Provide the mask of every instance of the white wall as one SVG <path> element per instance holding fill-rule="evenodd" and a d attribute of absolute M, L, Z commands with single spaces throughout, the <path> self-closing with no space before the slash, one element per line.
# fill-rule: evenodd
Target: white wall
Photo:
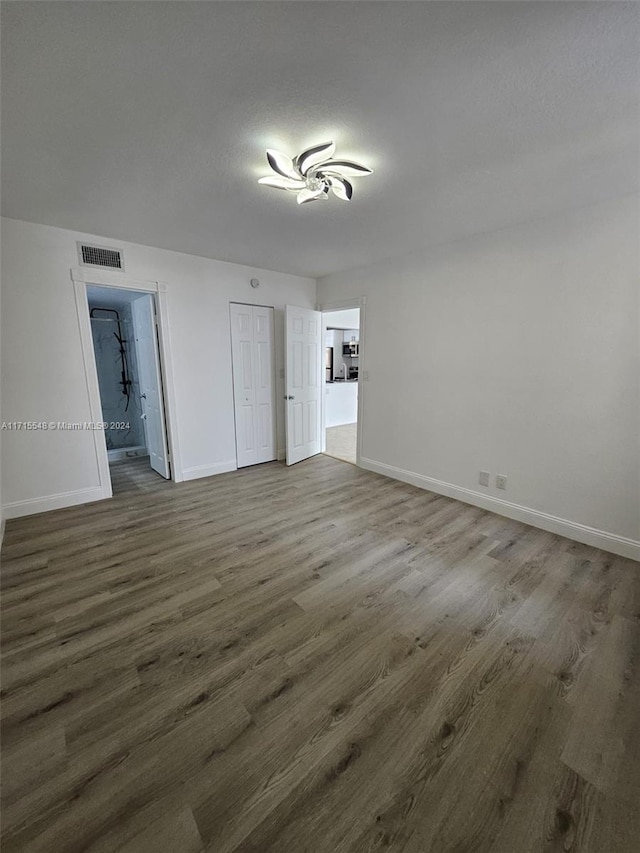
<path fill-rule="evenodd" d="M 327 277 L 318 281 L 318 304 L 366 296 L 365 360 L 360 367 L 370 375 L 363 387 L 364 414 L 361 453 L 366 466 L 622 553 L 640 556 L 640 469 L 638 285 L 640 271 L 638 241 L 639 210 L 637 197 L 626 198 L 435 248 L 381 264 Z M 493 473 L 489 490 L 477 485 L 480 469 Z M 495 473 L 508 475 L 508 491 L 495 490 Z"/>
<path fill-rule="evenodd" d="M 278 446 L 284 449 L 283 356 L 283 306 L 287 303 L 313 308 L 315 303 L 315 280 L 274 272 L 3 218 L 2 412 L 4 421 L 90 421 L 90 415 L 70 268 L 78 266 L 77 239 L 124 249 L 125 278 L 168 282 L 168 305 L 178 419 L 177 432 L 184 476 L 192 478 L 235 468 L 235 441 L 231 363 L 229 301 L 267 304 L 275 307 Z M 3 497 L 6 515 L 17 515 L 91 499 L 99 483 L 93 436 L 88 432 L 4 432 L 2 437 Z M 262 284 L 255 290 L 248 285 L 251 278 L 258 278 Z"/>

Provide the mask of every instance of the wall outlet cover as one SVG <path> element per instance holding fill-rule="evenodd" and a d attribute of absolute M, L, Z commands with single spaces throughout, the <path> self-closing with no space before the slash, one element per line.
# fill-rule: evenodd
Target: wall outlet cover
<path fill-rule="evenodd" d="M 506 490 L 507 486 L 507 475 L 496 475 L 496 488 Z"/>
<path fill-rule="evenodd" d="M 483 486 L 489 486 L 490 476 L 490 472 L 480 471 L 479 476 L 479 484 Z"/>

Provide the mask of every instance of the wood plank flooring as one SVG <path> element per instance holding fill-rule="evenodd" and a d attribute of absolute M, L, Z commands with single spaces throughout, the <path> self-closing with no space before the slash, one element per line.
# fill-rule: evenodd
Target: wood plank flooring
<path fill-rule="evenodd" d="M 108 501 L 7 522 L 2 573 L 3 684 L 2 689 L 3 853 L 202 853 L 374 853 L 455 853 L 565 851 L 576 853 L 633 853 L 640 846 L 640 565 L 319 455 L 292 468 L 276 462 L 185 484 L 166 483 L 136 459 L 113 471 L 117 495 Z"/>

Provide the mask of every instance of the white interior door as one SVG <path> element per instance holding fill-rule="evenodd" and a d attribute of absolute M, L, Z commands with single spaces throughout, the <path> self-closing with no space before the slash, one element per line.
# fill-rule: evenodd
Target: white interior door
<path fill-rule="evenodd" d="M 152 295 L 147 294 L 132 302 L 132 310 L 134 325 L 141 398 L 142 415 L 144 424 L 147 449 L 149 453 L 151 467 L 164 478 L 169 479 L 170 475 L 164 413 L 158 341 L 157 337 L 153 299 Z"/>
<path fill-rule="evenodd" d="M 286 464 L 290 465 L 321 452 L 321 401 L 323 361 L 321 357 L 322 333 L 322 313 L 315 311 L 288 305 L 285 307 L 286 423 Z"/>
<path fill-rule="evenodd" d="M 238 468 L 276 459 L 275 387 L 274 376 L 274 323 L 273 308 L 231 303 L 230 308 L 237 459 Z"/>

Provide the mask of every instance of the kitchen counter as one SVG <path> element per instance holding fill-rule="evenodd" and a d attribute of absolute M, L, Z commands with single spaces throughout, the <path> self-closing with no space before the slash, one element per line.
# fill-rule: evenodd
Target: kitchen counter
<path fill-rule="evenodd" d="M 357 422 L 358 386 L 358 380 L 352 380 L 325 381 L 325 426 L 330 427 Z"/>

